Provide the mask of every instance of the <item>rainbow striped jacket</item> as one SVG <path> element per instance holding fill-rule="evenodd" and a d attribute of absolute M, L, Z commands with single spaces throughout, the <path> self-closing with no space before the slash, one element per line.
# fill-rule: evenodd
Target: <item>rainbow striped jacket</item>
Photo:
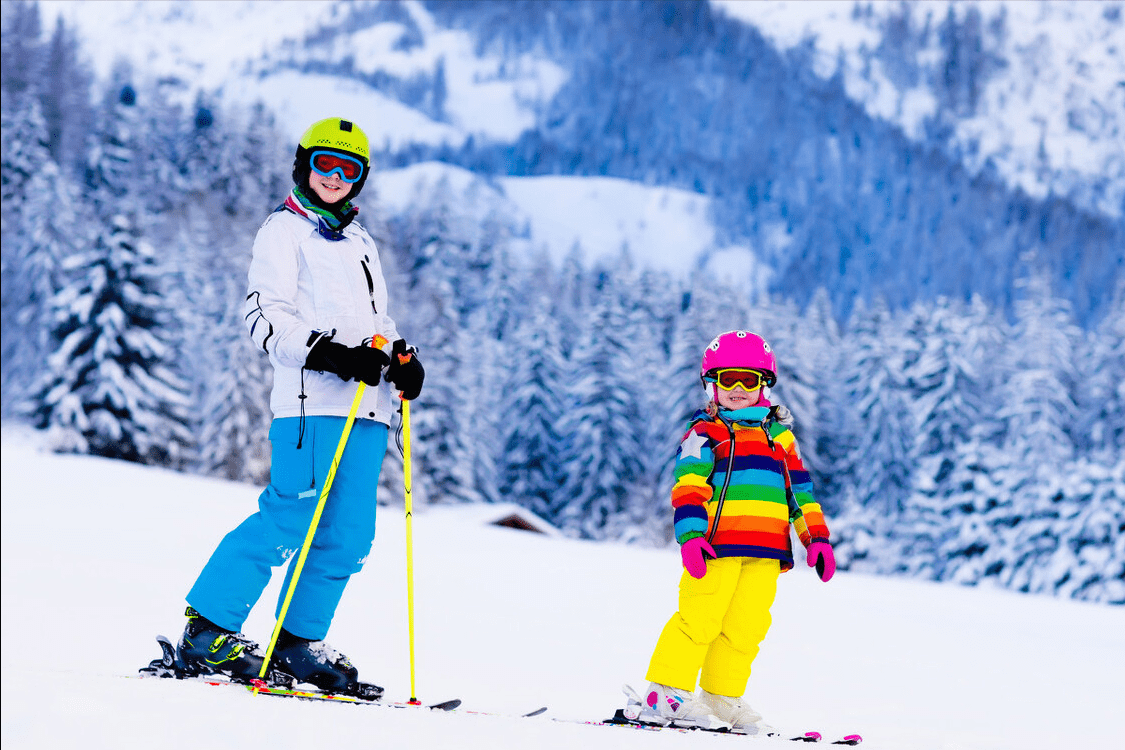
<path fill-rule="evenodd" d="M 753 406 L 713 418 L 701 411 L 694 416 L 680 445 L 673 471 L 675 480 L 671 495 L 676 539 L 681 544 L 694 537 L 705 536 L 719 557 L 747 557 L 779 559 L 784 571 L 794 567 L 790 527 L 791 523 L 806 547 L 815 541 L 829 541 L 829 532 L 821 508 L 813 497 L 811 479 L 803 464 L 796 441 L 788 427 L 774 421 L 762 422 L 770 414 L 768 406 Z"/>

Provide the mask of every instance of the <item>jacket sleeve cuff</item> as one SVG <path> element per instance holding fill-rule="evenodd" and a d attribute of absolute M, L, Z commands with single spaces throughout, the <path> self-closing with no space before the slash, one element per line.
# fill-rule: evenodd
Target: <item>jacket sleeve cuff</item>
<path fill-rule="evenodd" d="M 314 330 L 312 330 L 306 342 L 306 349 L 311 351 L 311 350 L 321 338 L 326 338 L 330 340 L 334 337 L 335 330 L 330 332 Z"/>
<path fill-rule="evenodd" d="M 693 531 L 691 532 L 687 532 L 677 539 L 678 544 L 682 546 L 683 544 L 692 539 L 696 538 L 705 537 L 705 533 Z"/>

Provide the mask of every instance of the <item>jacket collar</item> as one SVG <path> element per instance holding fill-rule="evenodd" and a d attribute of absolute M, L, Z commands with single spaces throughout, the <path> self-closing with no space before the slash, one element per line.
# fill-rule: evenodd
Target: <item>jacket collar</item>
<path fill-rule="evenodd" d="M 755 425 L 759 424 L 769 416 L 770 405 L 757 405 L 737 410 L 719 409 L 718 420 L 728 423 L 750 424 Z M 709 421 L 713 419 L 703 410 L 699 410 L 692 417 L 692 422 L 703 421 Z"/>
<path fill-rule="evenodd" d="M 735 410 L 719 409 L 719 417 L 725 421 L 739 423 L 751 423 L 758 424 L 767 418 L 770 409 L 769 406 L 756 406 L 758 405 Z"/>
<path fill-rule="evenodd" d="M 315 213 L 304 206 L 296 193 L 296 187 L 287 196 L 279 210 L 288 210 L 305 219 L 317 227 L 318 234 L 331 241 L 339 241 L 345 238 L 344 231 L 350 219 L 337 231 L 332 229 L 323 217 Z M 358 213 L 358 209 L 353 209 L 353 213 Z"/>

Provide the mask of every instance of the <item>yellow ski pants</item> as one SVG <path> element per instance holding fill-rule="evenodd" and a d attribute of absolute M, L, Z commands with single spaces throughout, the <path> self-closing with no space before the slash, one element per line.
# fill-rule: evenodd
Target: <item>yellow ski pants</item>
<path fill-rule="evenodd" d="M 683 690 L 694 691 L 698 675 L 701 688 L 713 694 L 734 697 L 743 696 L 751 671 L 751 667 L 772 621 L 770 609 L 775 598 L 781 561 L 768 559 L 733 557 L 707 560 L 707 574 L 701 579 L 695 579 L 684 570 L 679 587 L 679 609 L 664 627 L 652 657 L 647 675 L 647 680 Z"/>

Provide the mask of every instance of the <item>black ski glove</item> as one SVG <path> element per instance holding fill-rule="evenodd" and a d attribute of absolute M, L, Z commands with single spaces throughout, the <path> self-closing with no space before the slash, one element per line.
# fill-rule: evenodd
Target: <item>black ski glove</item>
<path fill-rule="evenodd" d="M 370 386 L 378 385 L 383 368 L 391 361 L 381 349 L 368 346 L 350 347 L 337 343 L 326 337 L 321 337 L 314 345 L 307 356 L 305 365 L 307 369 L 325 372 L 332 372 L 345 381 L 355 379 L 363 382 Z"/>
<path fill-rule="evenodd" d="M 413 347 L 408 347 L 404 339 L 398 339 L 393 342 L 391 360 L 384 377 L 386 381 L 392 383 L 400 391 L 401 397 L 405 400 L 412 400 L 418 397 L 423 384 L 425 373 Z"/>

